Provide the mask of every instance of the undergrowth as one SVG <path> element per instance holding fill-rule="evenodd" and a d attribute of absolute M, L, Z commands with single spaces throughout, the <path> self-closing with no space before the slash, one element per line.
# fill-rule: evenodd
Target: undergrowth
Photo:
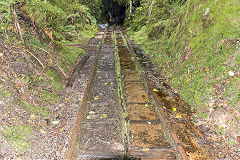
<path fill-rule="evenodd" d="M 5 126 L 2 131 L 5 139 L 14 147 L 21 151 L 28 151 L 32 144 L 27 141 L 35 137 L 30 134 L 37 129 L 31 126 L 37 126 L 36 116 L 42 120 L 49 119 L 52 115 L 51 110 L 52 106 L 57 105 L 61 102 L 60 96 L 65 83 L 73 68 L 79 56 L 85 54 L 85 50 L 76 47 L 72 47 L 73 44 L 80 44 L 87 47 L 89 41 L 97 32 L 96 18 L 91 14 L 99 12 L 90 9 L 89 7 L 93 7 L 92 1 L 72 0 L 0 0 L 0 48 L 4 45 L 0 60 L 2 57 L 7 59 L 6 63 L 17 64 L 24 69 L 11 68 L 15 65 L 6 65 L 1 61 L 5 75 L 0 75 L 0 81 L 5 83 L 0 85 L 0 100 L 1 104 L 6 104 L 6 112 L 12 112 L 6 119 L 10 121 L 4 124 Z M 100 8 L 101 1 L 96 0 L 93 2 L 99 5 L 94 8 Z M 15 23 L 19 24 L 20 30 L 20 34 L 17 30 Z M 19 110 L 19 114 L 15 114 L 14 110 Z M 33 123 L 27 119 L 32 117 Z M 13 10 L 18 14 L 14 17 Z M 13 121 L 15 117 L 18 121 Z M 24 114 L 24 116 L 19 115 Z"/>

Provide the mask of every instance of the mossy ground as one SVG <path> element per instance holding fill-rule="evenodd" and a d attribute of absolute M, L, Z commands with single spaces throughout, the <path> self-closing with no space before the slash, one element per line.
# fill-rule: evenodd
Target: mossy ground
<path fill-rule="evenodd" d="M 41 98 L 43 102 L 43 103 L 48 104 L 53 104 L 57 103 L 60 99 L 59 94 L 55 92 L 45 91 L 41 91 L 40 90 L 39 95 Z"/>
<path fill-rule="evenodd" d="M 1 83 L 0 86 L 0 96 L 3 97 L 8 97 L 12 95 L 10 91 L 4 88 L 4 87 Z"/>
<path fill-rule="evenodd" d="M 17 126 L 5 127 L 5 129 L 3 131 L 3 135 L 6 139 L 7 140 L 12 143 L 12 145 L 16 148 L 21 151 L 26 151 L 30 149 L 31 145 L 31 142 L 30 144 L 29 139 L 33 138 L 32 131 L 33 133 L 33 128 L 29 126 L 23 125 L 19 125 Z"/>

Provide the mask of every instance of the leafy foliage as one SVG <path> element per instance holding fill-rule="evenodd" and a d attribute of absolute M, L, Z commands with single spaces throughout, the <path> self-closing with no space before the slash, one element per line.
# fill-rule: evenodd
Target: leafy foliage
<path fill-rule="evenodd" d="M 238 0 L 230 1 L 221 0 L 217 1 L 206 0 L 206 1 L 193 0 L 183 1 L 172 0 L 168 1 L 160 0 L 155 0 L 155 3 L 150 20 L 148 14 L 151 1 L 142 1 L 141 5 L 135 12 L 131 21 L 128 21 L 128 24 L 131 28 L 131 33 L 134 40 L 143 46 L 147 53 L 153 55 L 154 61 L 158 63 L 164 73 L 165 77 L 169 78 L 173 87 L 178 89 L 182 97 L 190 104 L 196 108 L 204 108 L 209 102 L 211 97 L 217 97 L 221 96 L 233 106 L 239 106 L 239 100 L 237 88 L 239 88 L 239 78 L 232 80 L 227 72 L 232 71 L 236 74 L 239 74 L 239 50 L 237 49 L 239 45 L 238 41 L 240 32 L 239 27 L 240 22 L 238 14 L 240 8 L 240 4 Z M 215 84 L 222 86 L 218 89 L 214 88 Z"/>
<path fill-rule="evenodd" d="M 12 4 L 13 6 L 16 2 L 16 0 L 1 0 L 0 3 L 0 19 L 2 22 L 1 24 L 10 22 L 11 20 L 11 10 L 10 8 Z"/>
<path fill-rule="evenodd" d="M 52 28 L 53 30 L 60 31 L 64 31 L 64 29 L 67 29 L 66 26 L 71 25 L 86 23 L 96 23 L 95 19 L 89 13 L 89 9 L 85 6 L 80 4 L 75 1 L 71 0 L 62 0 L 58 1 L 54 0 L 49 1 L 35 0 L 31 0 L 33 1 L 28 1 L 26 5 L 28 11 L 30 15 L 34 16 L 34 17 L 38 24 L 39 24 L 44 28 Z"/>
<path fill-rule="evenodd" d="M 98 20 L 102 19 L 101 18 L 102 11 L 101 10 L 103 3 L 102 5 L 102 0 L 78 0 L 79 3 L 84 5 L 88 7 L 89 9 L 89 13 L 91 13 L 91 15 L 92 15 Z"/>
<path fill-rule="evenodd" d="M 1 31 L 6 33 L 7 32 L 9 31 L 7 30 L 11 30 L 13 29 L 13 25 L 12 20 L 13 18 L 11 10 L 11 7 L 15 5 L 19 0 L 1 0 L 0 3 L 0 33 Z"/>

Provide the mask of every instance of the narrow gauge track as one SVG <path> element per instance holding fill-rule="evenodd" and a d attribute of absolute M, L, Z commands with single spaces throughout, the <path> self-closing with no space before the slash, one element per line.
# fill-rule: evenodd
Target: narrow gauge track
<path fill-rule="evenodd" d="M 169 123 L 167 119 L 163 117 L 164 112 L 159 105 L 152 91 L 151 87 L 147 81 L 143 73 L 139 75 L 138 68 L 138 64 L 135 60 L 128 47 L 124 42 L 124 38 L 120 28 L 115 29 L 110 26 L 105 32 L 102 41 L 99 45 L 99 50 L 94 63 L 91 69 L 87 86 L 85 90 L 84 97 L 81 103 L 77 120 L 73 130 L 72 137 L 69 143 L 69 147 L 64 159 L 77 159 L 81 160 L 90 159 L 150 159 L 163 160 L 180 159 L 187 160 L 188 158 L 176 135 L 168 127 Z"/>

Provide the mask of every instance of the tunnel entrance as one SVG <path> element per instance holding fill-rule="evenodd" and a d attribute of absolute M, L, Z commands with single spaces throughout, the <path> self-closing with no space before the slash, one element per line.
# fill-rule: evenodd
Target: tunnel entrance
<path fill-rule="evenodd" d="M 124 23 L 126 7 L 124 6 L 126 5 L 120 4 L 117 2 L 113 0 L 102 0 L 103 7 L 102 10 L 102 21 L 110 24 L 115 24 L 122 25 Z"/>

